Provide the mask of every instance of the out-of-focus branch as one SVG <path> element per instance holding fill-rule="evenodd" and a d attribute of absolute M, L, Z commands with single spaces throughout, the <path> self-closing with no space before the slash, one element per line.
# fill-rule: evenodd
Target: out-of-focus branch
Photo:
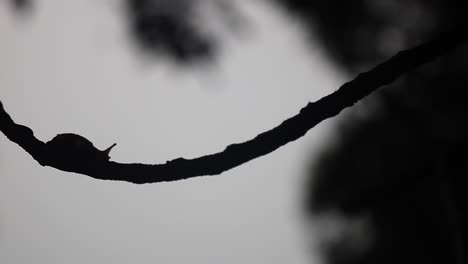
<path fill-rule="evenodd" d="M 300 113 L 286 120 L 276 127 L 258 135 L 254 138 L 242 143 L 229 145 L 226 149 L 218 153 L 191 159 L 180 158 L 161 164 L 152 165 L 146 164 L 126 164 L 110 161 L 98 150 L 88 141 L 80 136 L 68 134 L 68 140 L 44 142 L 37 139 L 30 128 L 15 123 L 0 103 L 0 129 L 7 137 L 11 141 L 16 143 L 26 151 L 43 166 L 49 166 L 64 171 L 87 175 L 96 179 L 125 181 L 139 184 L 181 180 L 194 177 L 208 175 L 217 175 L 249 161 L 272 152 L 280 147 L 301 137 L 309 130 L 324 120 L 337 115 L 344 109 L 351 106 L 375 90 L 382 86 L 390 83 L 403 74 L 408 72 L 421 65 L 432 61 L 461 45 L 468 39 L 468 33 L 465 29 L 444 34 L 438 38 L 411 49 L 401 51 L 387 61 L 364 73 L 359 74 L 355 79 L 342 85 L 337 91 L 301 109 Z"/>

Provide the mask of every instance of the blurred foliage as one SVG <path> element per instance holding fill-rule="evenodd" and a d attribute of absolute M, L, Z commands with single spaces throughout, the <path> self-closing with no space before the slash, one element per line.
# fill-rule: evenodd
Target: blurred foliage
<path fill-rule="evenodd" d="M 23 13 L 24 12 L 31 10 L 33 6 L 33 0 L 10 0 L 10 3 L 13 9 L 17 12 Z"/>
<path fill-rule="evenodd" d="M 177 61 L 185 63 L 211 57 L 215 47 L 213 39 L 201 30 L 200 25 L 194 24 L 197 18 L 196 7 L 198 0 L 125 0 L 128 12 L 131 34 L 142 49 L 156 55 L 167 54 Z"/>
<path fill-rule="evenodd" d="M 234 18 L 235 14 L 233 5 L 227 0 L 117 0 L 122 3 L 125 10 L 129 31 L 129 35 L 140 51 L 144 53 L 145 57 L 158 57 L 162 56 L 170 59 L 182 65 L 189 65 L 211 59 L 216 55 L 217 47 L 217 41 L 204 20 L 202 9 L 212 9 L 217 12 L 221 13 L 220 17 L 226 25 L 239 18 Z M 32 0 L 8 0 L 15 12 L 19 14 L 24 13 L 31 10 L 36 1 Z"/>
<path fill-rule="evenodd" d="M 349 250 L 349 243 L 344 243 L 338 239 L 326 246 L 326 253 L 329 263 L 343 264 L 364 263 L 462 263 L 467 247 L 468 237 L 466 228 L 468 210 L 464 176 L 468 175 L 467 164 L 468 129 L 467 118 L 468 50 L 466 47 L 450 55 L 417 70 L 363 101 L 342 124 L 338 139 L 322 155 L 318 164 L 311 169 L 311 180 L 307 200 L 308 209 L 312 216 L 329 211 L 337 211 L 349 218 L 363 216 L 370 218 L 372 246 L 365 253 Z M 292 13 L 302 18 L 310 30 L 312 36 L 318 36 L 332 59 L 351 75 L 367 69 L 401 50 L 418 44 L 444 31 L 467 25 L 464 16 L 467 9 L 463 2 L 452 0 L 384 0 L 328 1 L 278 0 Z M 365 111 L 366 115 L 356 114 Z"/>

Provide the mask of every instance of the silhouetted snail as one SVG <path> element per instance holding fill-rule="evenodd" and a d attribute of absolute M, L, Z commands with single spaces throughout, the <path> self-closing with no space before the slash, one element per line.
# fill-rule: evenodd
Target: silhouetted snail
<path fill-rule="evenodd" d="M 50 154 L 56 156 L 60 156 L 61 161 L 74 159 L 78 162 L 89 161 L 106 161 L 110 159 L 109 154 L 112 148 L 116 146 L 116 143 L 104 150 L 100 150 L 95 147 L 90 141 L 82 136 L 76 134 L 68 133 L 60 134 L 56 136 L 51 140 L 46 143 L 47 148 Z"/>

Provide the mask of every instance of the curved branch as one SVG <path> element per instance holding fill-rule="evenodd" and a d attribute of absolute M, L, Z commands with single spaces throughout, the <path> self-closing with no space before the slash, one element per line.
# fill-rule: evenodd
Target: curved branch
<path fill-rule="evenodd" d="M 7 136 L 9 140 L 16 143 L 31 155 L 41 166 L 49 166 L 64 171 L 87 175 L 96 179 L 125 181 L 139 184 L 181 180 L 194 177 L 208 175 L 216 175 L 274 151 L 280 147 L 301 137 L 309 130 L 322 121 L 337 115 L 344 109 L 351 106 L 378 88 L 390 83 L 403 74 L 408 72 L 421 65 L 432 61 L 465 42 L 468 38 L 468 31 L 447 33 L 434 40 L 414 48 L 399 52 L 387 61 L 364 73 L 359 74 L 355 79 L 342 85 L 337 91 L 301 109 L 300 113 L 286 120 L 276 127 L 258 135 L 254 138 L 242 143 L 229 145 L 225 150 L 221 152 L 192 159 L 179 158 L 162 164 L 151 165 L 147 164 L 127 164 L 119 163 L 100 158 L 96 159 L 87 157 L 83 159 L 77 158 L 80 153 L 76 148 L 76 144 L 65 143 L 59 148 L 51 148 L 51 142 L 45 143 L 37 139 L 30 128 L 15 123 L 4 109 L 0 101 L 0 130 Z M 97 153 L 97 149 L 92 149 L 89 153 Z M 78 138 L 82 136 L 74 135 Z"/>

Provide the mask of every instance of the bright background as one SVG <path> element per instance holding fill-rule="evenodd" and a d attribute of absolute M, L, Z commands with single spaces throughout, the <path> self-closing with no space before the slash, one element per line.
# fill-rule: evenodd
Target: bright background
<path fill-rule="evenodd" d="M 229 144 L 247 140 L 294 115 L 309 101 L 315 101 L 338 87 L 345 79 L 326 59 L 320 46 L 309 45 L 299 23 L 288 17 L 277 8 L 264 1 L 236 1 L 249 26 L 239 34 L 224 34 L 222 54 L 210 68 L 179 68 L 166 60 L 142 61 L 127 37 L 125 21 L 118 3 L 110 0 L 41 0 L 31 17 L 20 19 L 1 1 L 0 10 L 0 100 L 16 122 L 31 127 L 39 139 L 47 141 L 58 133 L 73 132 L 85 136 L 102 150 L 117 141 L 117 147 L 110 153 L 113 160 L 123 162 L 161 163 L 180 156 L 191 158 L 219 151 Z M 179 182 L 141 185 L 104 181 L 39 166 L 27 153 L 0 134 L 0 263 L 12 264 L 35 263 L 208 263 L 319 263 L 317 255 L 311 248 L 317 238 L 306 227 L 301 206 L 303 189 L 310 163 L 330 134 L 332 122 L 326 121 L 301 139 L 271 154 L 215 177 L 203 177 Z M 205 18 L 217 20 L 208 13 Z"/>

